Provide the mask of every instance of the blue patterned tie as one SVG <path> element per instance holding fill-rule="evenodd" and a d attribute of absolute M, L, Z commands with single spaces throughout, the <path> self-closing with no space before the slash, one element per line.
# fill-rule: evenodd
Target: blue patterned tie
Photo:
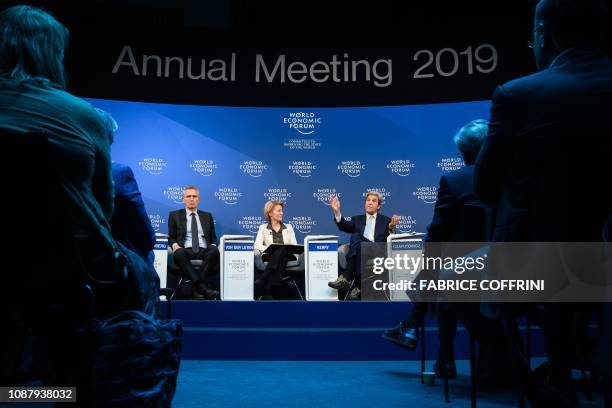
<path fill-rule="evenodd" d="M 364 237 L 369 240 L 371 238 L 369 238 L 374 226 L 374 220 L 373 216 L 369 215 L 366 215 L 367 219 L 366 226 L 364 232 Z"/>

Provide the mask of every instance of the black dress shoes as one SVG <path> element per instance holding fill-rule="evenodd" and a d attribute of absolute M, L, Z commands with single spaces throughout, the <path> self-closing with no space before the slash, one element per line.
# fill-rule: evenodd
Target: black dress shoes
<path fill-rule="evenodd" d="M 220 292 L 209 288 L 203 283 L 196 283 L 193 288 L 192 298 L 195 300 L 209 300 L 218 299 Z"/>
<path fill-rule="evenodd" d="M 393 328 L 385 331 L 384 331 L 382 335 L 383 338 L 398 346 L 408 350 L 412 351 L 416 348 L 418 341 L 418 333 L 416 328 L 412 327 L 405 327 L 401 324 Z"/>
<path fill-rule="evenodd" d="M 259 300 L 275 300 L 271 293 L 271 289 L 269 284 L 266 278 L 262 277 L 256 279 L 254 283 L 255 295 Z"/>
<path fill-rule="evenodd" d="M 266 286 L 266 283 L 263 278 L 259 278 L 254 281 L 254 285 L 256 290 L 265 290 Z"/>
<path fill-rule="evenodd" d="M 207 300 L 211 300 L 218 299 L 220 294 L 220 292 L 212 289 L 207 289 L 204 293 L 205 296 Z"/>
<path fill-rule="evenodd" d="M 195 300 L 204 300 L 206 299 L 205 295 L 195 290 L 192 293 L 192 299 Z"/>
<path fill-rule="evenodd" d="M 527 377 L 527 383 L 523 385 L 525 397 L 532 402 L 532 406 L 546 408 L 550 407 L 561 408 L 573 408 L 578 406 L 578 399 L 575 387 L 569 375 L 561 380 L 559 384 L 552 384 L 550 375 L 554 373 L 550 363 L 546 362 L 537 367 L 534 371 L 529 373 Z"/>

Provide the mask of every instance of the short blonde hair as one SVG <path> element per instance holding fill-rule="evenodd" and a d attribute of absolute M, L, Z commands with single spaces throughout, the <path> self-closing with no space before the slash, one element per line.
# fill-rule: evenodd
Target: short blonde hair
<path fill-rule="evenodd" d="M 376 196 L 378 200 L 378 204 L 381 205 L 382 205 L 382 201 L 383 199 L 381 194 L 377 191 L 367 191 L 365 194 L 365 201 L 367 201 L 368 197 L 371 196 Z"/>
<path fill-rule="evenodd" d="M 269 222 L 271 218 L 270 219 L 269 213 L 273 210 L 275 206 L 279 205 L 284 208 L 285 204 L 281 201 L 277 200 L 271 200 L 265 203 L 263 211 L 264 215 L 264 216 Z"/>

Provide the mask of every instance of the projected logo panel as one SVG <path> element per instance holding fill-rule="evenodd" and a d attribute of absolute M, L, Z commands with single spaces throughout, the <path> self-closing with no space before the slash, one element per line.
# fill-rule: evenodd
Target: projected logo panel
<path fill-rule="evenodd" d="M 489 102 L 362 108 L 316 108 L 299 110 L 288 108 L 242 108 L 155 104 L 99 100 L 89 100 L 92 104 L 111 113 L 119 125 L 112 151 L 113 160 L 130 165 L 134 171 L 147 209 L 159 232 L 168 232 L 165 218 L 169 212 L 182 207 L 182 187 L 195 184 L 200 190 L 200 208 L 212 213 L 216 221 L 218 235 L 256 233 L 258 225 L 265 222 L 260 214 L 267 199 L 285 201 L 284 222 L 293 224 L 299 242 L 308 234 L 333 234 L 341 236 L 340 242 L 347 242 L 349 237 L 337 230 L 329 203 L 330 195 L 340 197 L 343 218 L 364 213 L 364 192 L 371 189 L 380 192 L 383 198 L 382 214 L 402 216 L 397 232 L 424 232 L 431 219 L 441 176 L 464 166 L 452 139 L 455 133 L 468 121 L 489 116 Z"/>

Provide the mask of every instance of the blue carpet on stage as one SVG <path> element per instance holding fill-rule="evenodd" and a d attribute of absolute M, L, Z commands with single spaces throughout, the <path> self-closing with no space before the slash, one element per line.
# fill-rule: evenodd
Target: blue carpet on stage
<path fill-rule="evenodd" d="M 452 405 L 445 404 L 441 381 L 431 388 L 420 384 L 419 364 L 415 362 L 370 361 L 366 362 L 310 361 L 259 362 L 249 361 L 183 361 L 173 406 L 182 408 L 197 407 L 318 407 L 416 407 L 420 408 L 439 407 L 469 407 L 469 389 L 468 364 L 463 362 L 459 365 L 460 377 L 451 384 Z M 516 407 L 516 397 L 512 391 L 500 392 L 484 392 L 479 397 L 479 408 Z"/>
<path fill-rule="evenodd" d="M 184 320 L 183 359 L 222 360 L 288 360 L 292 361 L 307 360 L 313 361 L 414 360 L 420 359 L 421 352 L 420 348 L 413 352 L 407 352 L 392 345 L 381 338 L 382 331 L 398 324 L 410 310 L 410 303 L 402 302 L 325 302 L 279 301 L 236 302 L 230 301 L 172 301 L 172 317 Z M 427 320 L 425 332 L 425 354 L 427 359 L 436 359 L 438 346 L 437 324 L 435 320 Z M 460 326 L 457 333 L 456 346 L 456 358 L 466 360 L 469 356 L 469 344 L 467 332 Z M 542 349 L 539 328 L 532 327 L 532 356 L 542 356 Z"/>
<path fill-rule="evenodd" d="M 422 386 L 419 379 L 419 363 L 415 361 L 277 361 L 271 362 L 249 361 L 182 361 L 178 384 L 173 406 L 178 408 L 283 407 L 372 407 L 461 408 L 470 406 L 469 393 L 469 366 L 467 361 L 458 361 L 458 378 L 450 382 L 451 404 L 444 403 L 442 383 L 438 379 L 434 387 Z M 517 399 L 514 390 L 502 390 L 480 389 L 478 393 L 478 408 L 517 407 Z M 584 392 L 579 389 L 580 406 L 588 408 L 603 407 L 602 393 L 595 393 L 592 401 L 587 401 Z M 543 360 L 534 361 L 534 366 Z M 432 361 L 426 364 L 431 369 Z"/>

